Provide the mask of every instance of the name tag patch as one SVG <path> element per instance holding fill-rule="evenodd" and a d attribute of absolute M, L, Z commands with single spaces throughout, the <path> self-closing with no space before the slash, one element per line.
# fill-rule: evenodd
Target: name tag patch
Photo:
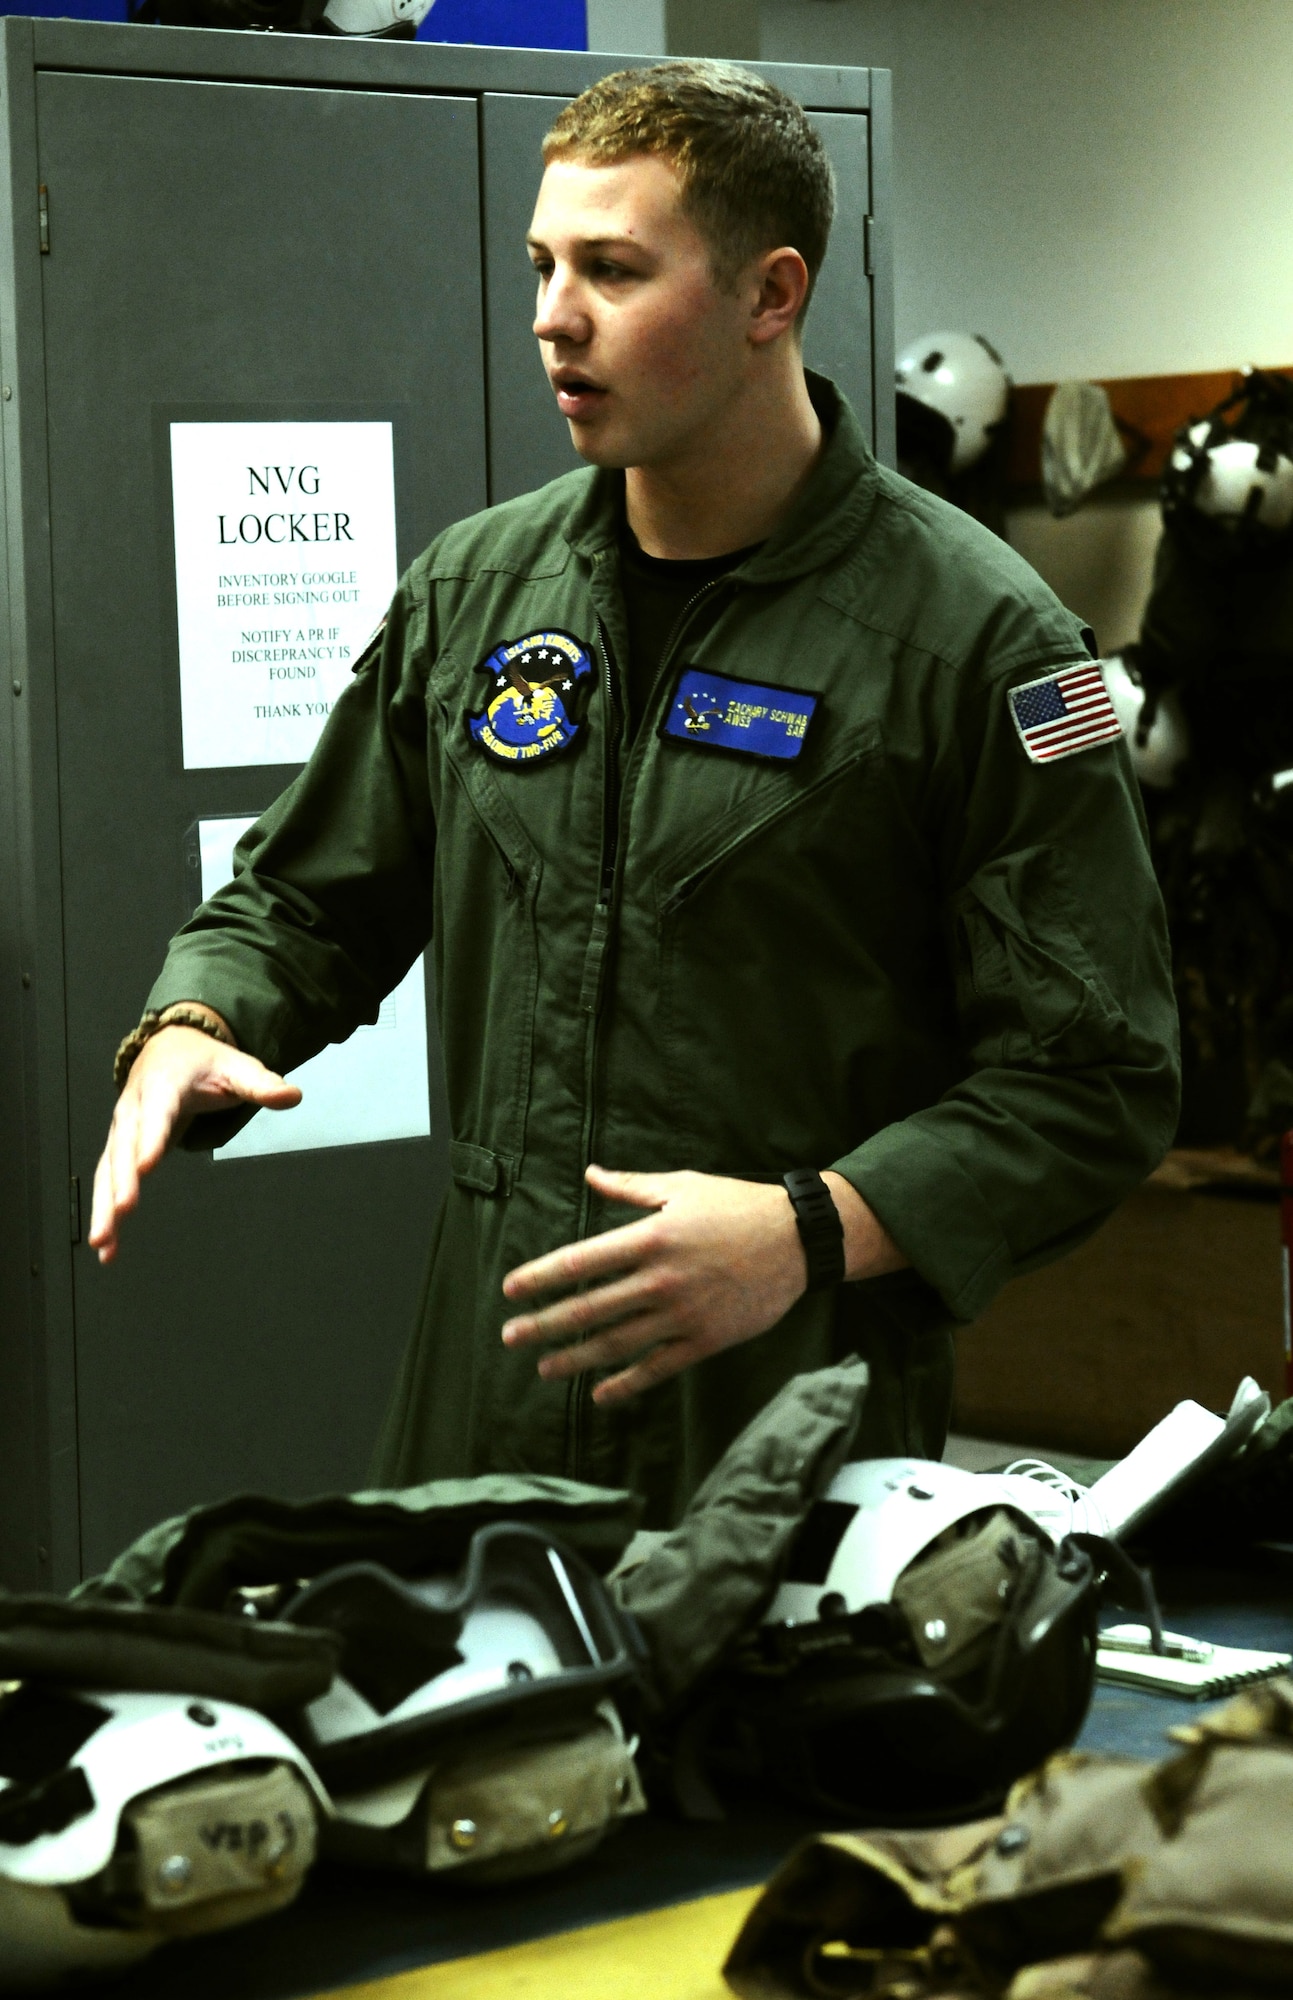
<path fill-rule="evenodd" d="M 1088 660 L 1067 666 L 1009 691 L 1008 699 L 1012 717 L 1027 756 L 1036 764 L 1046 763 L 1118 738 L 1123 732 L 1104 681 L 1101 662 Z"/>
<path fill-rule="evenodd" d="M 467 718 L 470 738 L 489 760 L 508 768 L 527 768 L 572 748 L 584 729 L 578 706 L 594 679 L 594 664 L 588 647 L 571 634 L 554 630 L 535 632 L 499 645 L 479 664 L 478 671 L 488 676 L 491 685 L 483 706 Z"/>
<path fill-rule="evenodd" d="M 686 743 L 781 761 L 793 761 L 801 754 L 809 725 L 821 699 L 817 695 L 737 679 L 688 667 L 681 672 L 661 734 Z"/>

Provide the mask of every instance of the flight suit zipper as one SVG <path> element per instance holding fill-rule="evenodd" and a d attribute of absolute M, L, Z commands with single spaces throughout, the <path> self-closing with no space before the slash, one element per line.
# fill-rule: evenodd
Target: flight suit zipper
<path fill-rule="evenodd" d="M 600 1049 L 599 1024 L 606 962 L 611 945 L 614 910 L 619 886 L 618 868 L 632 796 L 631 778 L 635 778 L 640 761 L 638 754 L 656 698 L 691 615 L 700 602 L 730 580 L 724 575 L 705 584 L 682 607 L 671 629 L 629 754 L 623 784 L 620 779 L 620 752 L 624 718 L 617 699 L 611 642 L 603 619 L 597 614 L 598 643 L 602 658 L 608 722 L 604 738 L 603 841 L 598 895 L 581 979 L 579 1009 L 586 1019 L 584 1161 L 593 1159 L 596 1130 L 596 1080 Z M 586 1375 L 572 1377 L 567 1405 L 567 1462 L 569 1477 L 582 1477 L 583 1444 L 591 1386 Z M 591 1222 L 592 1196 L 586 1182 L 582 1185 L 577 1235 L 580 1241 L 588 1237 Z"/>
<path fill-rule="evenodd" d="M 600 902 L 610 909 L 616 884 L 616 872 L 622 832 L 621 811 L 623 798 L 631 793 L 630 785 L 619 786 L 617 764 L 607 772 L 602 875 Z M 728 581 L 727 575 L 706 582 L 682 607 L 668 636 L 628 759 L 628 771 L 635 776 L 634 764 L 657 693 L 691 613 L 706 597 Z M 608 703 L 614 701 L 609 640 L 599 615 L 598 627 L 605 668 Z"/>
<path fill-rule="evenodd" d="M 612 649 L 603 619 L 597 614 L 598 643 L 602 661 L 607 724 L 604 733 L 602 848 L 598 892 L 585 956 L 578 1005 L 586 1025 L 584 1069 L 584 1113 L 581 1151 L 585 1162 L 591 1159 L 595 1120 L 595 1079 L 598 1044 L 597 1017 L 600 1009 L 603 972 L 610 935 L 618 845 L 619 753 L 623 722 L 616 693 Z M 569 1476 L 579 1478 L 587 1416 L 587 1402 L 590 1392 L 585 1376 L 572 1377 L 567 1393 L 566 1420 L 566 1463 Z M 580 1241 L 588 1235 L 591 1218 L 591 1193 L 585 1180 L 581 1185 L 577 1235 Z"/>

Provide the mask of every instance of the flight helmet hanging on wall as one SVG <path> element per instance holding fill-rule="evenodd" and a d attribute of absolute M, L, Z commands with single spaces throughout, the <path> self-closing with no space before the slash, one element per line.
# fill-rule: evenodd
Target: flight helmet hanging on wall
<path fill-rule="evenodd" d="M 132 0 L 129 19 L 138 23 L 261 31 L 305 32 L 373 38 L 412 39 L 435 0 Z"/>
<path fill-rule="evenodd" d="M 1160 487 L 1164 530 L 1156 556 L 1152 587 L 1137 642 L 1127 650 L 1127 666 L 1145 694 L 1134 741 L 1143 749 L 1168 691 L 1176 691 L 1202 780 L 1227 772 L 1245 786 L 1293 763 L 1293 380 L 1250 370 L 1236 390 L 1205 418 L 1193 420 L 1178 431 Z"/>
<path fill-rule="evenodd" d="M 956 478 L 977 464 L 989 450 L 1007 416 L 1010 381 L 999 353 L 981 336 L 948 331 L 929 334 L 905 347 L 896 361 L 898 449 L 900 462 L 910 457 L 929 457 L 939 466 L 945 478 Z"/>
<path fill-rule="evenodd" d="M 1182 1026 L 1183 1102 L 1178 1144 L 1196 1146 L 1231 1144 L 1268 1152 L 1293 1118 L 1293 905 L 1288 890 L 1293 841 L 1293 798 L 1282 775 L 1293 768 L 1293 380 L 1252 370 L 1207 417 L 1193 419 L 1178 431 L 1162 481 L 1163 531 L 1139 636 L 1123 660 L 1141 700 L 1132 733 L 1133 757 L 1149 761 L 1164 718 L 1178 717 L 1190 752 L 1173 770 L 1171 788 L 1155 792 L 1147 761 L 1142 769 L 1155 867 L 1165 898 Z"/>
<path fill-rule="evenodd" d="M 1178 433 L 1164 473 L 1161 492 L 1165 526 L 1193 551 L 1224 560 L 1276 557 L 1293 543 L 1293 383 L 1281 376 L 1249 369 L 1239 387 L 1205 418 L 1186 425 Z"/>
<path fill-rule="evenodd" d="M 1141 785 L 1157 791 L 1170 789 L 1191 754 L 1190 732 L 1177 694 L 1170 685 L 1161 689 L 1150 707 L 1149 697 L 1137 667 L 1124 654 L 1115 654 L 1104 658 L 1103 669 L 1107 692 L 1124 731 L 1135 771 Z"/>

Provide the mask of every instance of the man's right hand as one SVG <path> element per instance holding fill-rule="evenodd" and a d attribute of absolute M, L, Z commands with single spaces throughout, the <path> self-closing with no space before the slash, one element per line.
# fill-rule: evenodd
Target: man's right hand
<path fill-rule="evenodd" d="M 147 1041 L 134 1062 L 115 1109 L 105 1149 L 97 1165 L 89 1243 L 105 1265 L 115 1257 L 121 1219 L 138 1205 L 141 1178 L 152 1170 L 195 1116 L 245 1103 L 285 1110 L 300 1103 L 302 1092 L 249 1055 L 189 1026 L 164 1026 Z"/>

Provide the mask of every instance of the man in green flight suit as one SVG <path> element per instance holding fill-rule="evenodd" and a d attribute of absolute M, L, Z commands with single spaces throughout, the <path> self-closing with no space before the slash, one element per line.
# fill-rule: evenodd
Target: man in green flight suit
<path fill-rule="evenodd" d="M 876 465 L 843 399 L 803 368 L 799 333 L 832 218 L 830 168 L 803 111 L 770 84 L 722 65 L 681 63 L 604 79 L 556 119 L 530 236 L 543 362 L 587 469 L 453 527 L 414 564 L 302 775 L 241 843 L 238 875 L 180 931 L 118 1070 L 126 1076 L 97 1180 L 91 1240 L 106 1262 L 146 1175 L 173 1141 L 216 1143 L 258 1106 L 287 1107 L 300 1095 L 281 1074 L 366 1020 L 431 938 L 451 1115 L 450 1173 L 422 1309 L 378 1455 L 383 1483 L 521 1467 L 638 1488 L 654 1525 L 672 1520 L 728 1442 L 790 1375 L 859 1352 L 872 1369 L 860 1448 L 940 1456 L 950 1411 L 953 1327 L 978 1315 L 1004 1282 L 1081 1241 L 1162 1155 L 1176 1121 L 1175 1023 L 1162 918 L 1129 761 L 1079 624 L 1010 550 L 971 521 Z"/>

